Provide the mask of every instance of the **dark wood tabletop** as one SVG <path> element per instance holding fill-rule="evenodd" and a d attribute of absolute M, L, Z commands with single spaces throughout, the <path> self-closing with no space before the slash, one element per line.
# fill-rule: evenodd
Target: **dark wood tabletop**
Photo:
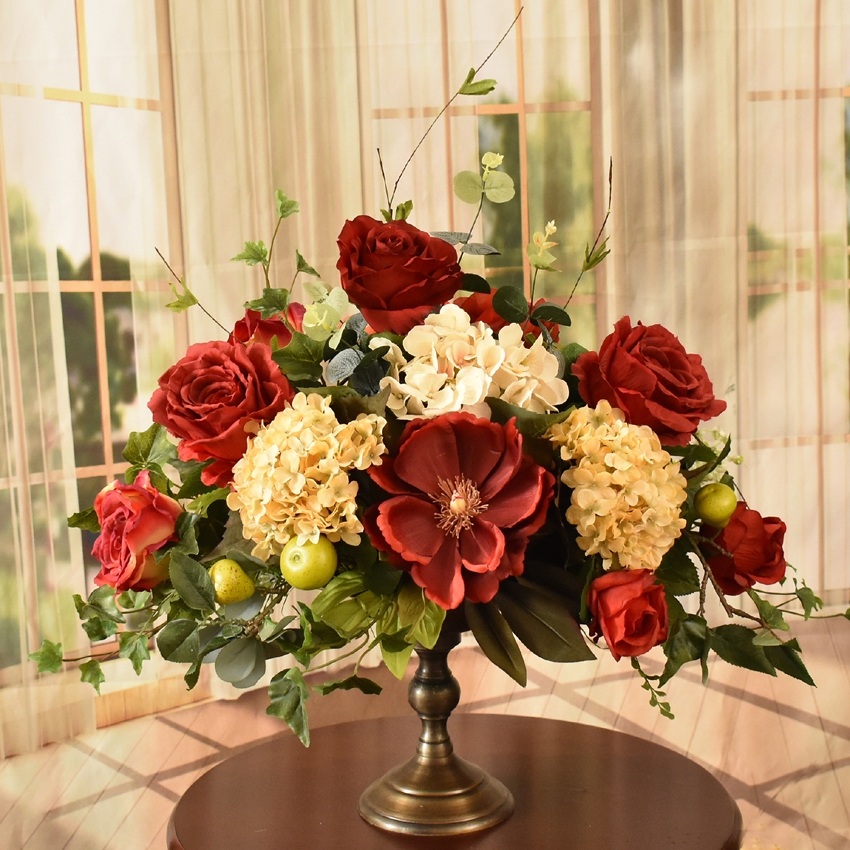
<path fill-rule="evenodd" d="M 361 792 L 387 770 L 413 756 L 421 724 L 412 712 L 410 717 L 353 722 L 316 729 L 308 750 L 290 733 L 228 759 L 204 774 L 186 791 L 174 810 L 168 829 L 168 850 L 340 850 L 395 848 L 452 848 L 549 850 L 739 850 L 743 825 L 738 807 L 720 783 L 708 771 L 667 748 L 619 732 L 567 722 L 503 715 L 457 714 L 448 721 L 456 754 L 483 767 L 510 788 L 517 804 L 513 815 L 500 825 L 485 831 L 448 838 L 416 837 L 385 832 L 369 825 L 359 817 L 357 805 Z"/>

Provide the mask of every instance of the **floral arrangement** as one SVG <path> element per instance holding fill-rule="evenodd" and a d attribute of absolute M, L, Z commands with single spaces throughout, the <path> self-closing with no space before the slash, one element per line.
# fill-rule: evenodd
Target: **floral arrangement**
<path fill-rule="evenodd" d="M 786 573 L 783 521 L 752 509 L 734 487 L 729 437 L 699 430 L 724 409 L 700 359 L 665 328 L 621 318 L 596 353 L 568 340 L 569 308 L 533 298 L 537 276 L 555 272 L 555 222 L 535 234 L 526 251 L 533 274 L 530 298 L 510 285 L 492 291 L 485 278 L 462 270 L 464 255 L 496 252 L 464 232 L 427 233 L 409 223 L 412 201 L 394 207 L 390 191 L 380 220 L 363 214 L 343 224 L 339 237 L 339 285 L 327 287 L 298 251 L 294 263 L 309 301 L 302 305 L 269 280 L 274 243 L 249 242 L 235 259 L 263 269 L 265 288 L 223 338 L 193 345 L 162 377 L 149 403 L 154 425 L 128 439 L 126 480 L 112 484 L 69 524 L 98 533 L 93 553 L 103 566 L 89 597 L 74 599 L 90 641 L 117 640 L 117 646 L 78 660 L 83 680 L 100 688 L 103 657 L 128 657 L 138 673 L 153 644 L 166 660 L 189 665 L 184 680 L 193 688 L 204 662 L 237 688 L 256 685 L 271 658 L 290 660 L 271 680 L 269 713 L 281 717 L 308 744 L 305 702 L 311 690 L 381 689 L 360 671 L 363 655 L 377 647 L 391 672 L 401 679 L 416 643 L 433 647 L 447 615 L 470 631 L 488 658 L 524 686 L 527 670 L 518 641 L 537 656 L 563 663 L 592 659 L 594 645 L 630 660 L 655 706 L 672 718 L 662 687 L 688 661 L 705 665 L 711 652 L 733 664 L 775 675 L 777 670 L 811 683 L 785 618 L 793 609 L 806 618 L 821 605 L 810 589 Z M 486 153 L 480 170 L 455 176 L 455 193 L 476 207 L 510 200 L 515 190 L 498 154 Z M 321 669 L 320 653 L 347 647 L 359 658 L 351 676 L 310 687 L 303 671 Z M 41 670 L 58 670 L 64 662 L 61 645 L 46 640 L 34 657 Z M 602 229 L 585 253 L 582 274 L 603 261 L 607 251 Z M 647 675 L 638 659 L 656 646 L 666 659 L 660 675 Z M 495 84 L 471 72 L 458 94 L 483 94 Z M 181 279 L 170 309 L 181 311 L 199 303 Z M 277 192 L 278 229 L 300 206 Z M 716 596 L 727 616 L 709 625 L 708 596 Z M 749 600 L 746 611 L 729 600 L 743 595 Z"/>

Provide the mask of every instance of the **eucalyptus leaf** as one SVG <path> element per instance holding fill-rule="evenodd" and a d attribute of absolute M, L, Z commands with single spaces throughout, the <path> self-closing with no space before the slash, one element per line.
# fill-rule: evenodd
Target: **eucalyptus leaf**
<path fill-rule="evenodd" d="M 480 174 L 470 171 L 462 171 L 455 175 L 453 182 L 454 193 L 460 200 L 466 203 L 478 204 L 484 189 L 483 183 Z"/>
<path fill-rule="evenodd" d="M 327 366 L 326 373 L 328 381 L 333 384 L 338 384 L 347 379 L 355 370 L 360 363 L 364 358 L 364 354 L 357 349 L 351 348 L 340 350 L 331 360 Z"/>
<path fill-rule="evenodd" d="M 185 619 L 175 619 L 168 622 L 162 630 L 157 634 L 156 641 L 160 654 L 167 660 L 175 663 L 184 662 L 194 662 L 198 657 L 200 650 L 199 626 L 196 621 Z"/>
<path fill-rule="evenodd" d="M 215 670 L 218 677 L 225 681 L 235 684 L 247 678 L 254 670 L 260 658 L 264 658 L 262 643 L 254 638 L 243 637 L 233 640 L 221 649 L 215 661 Z"/>
<path fill-rule="evenodd" d="M 487 280 L 479 275 L 471 273 L 465 273 L 463 277 L 463 283 L 461 289 L 467 291 L 488 294 L 491 292 L 491 287 Z"/>
<path fill-rule="evenodd" d="M 440 239 L 452 245 L 462 244 L 466 242 L 468 237 L 468 232 L 433 231 L 429 233 L 431 237 Z"/>
<path fill-rule="evenodd" d="M 509 175 L 503 172 L 495 171 L 490 171 L 487 176 L 487 180 L 483 182 L 484 193 L 487 199 L 493 203 L 504 203 L 510 201 L 515 195 L 514 181 Z"/>
<path fill-rule="evenodd" d="M 524 294 L 519 288 L 506 284 L 495 291 L 492 303 L 493 308 L 498 315 L 510 323 L 523 323 L 528 317 L 529 306 Z"/>
<path fill-rule="evenodd" d="M 544 303 L 535 308 L 532 313 L 532 317 L 541 321 L 554 322 L 566 326 L 571 326 L 571 318 L 564 308 L 558 305 L 548 303 Z"/>
<path fill-rule="evenodd" d="M 474 243 L 470 242 L 463 245 L 460 252 L 472 255 L 498 255 L 500 254 L 499 250 L 489 244 L 481 243 Z"/>

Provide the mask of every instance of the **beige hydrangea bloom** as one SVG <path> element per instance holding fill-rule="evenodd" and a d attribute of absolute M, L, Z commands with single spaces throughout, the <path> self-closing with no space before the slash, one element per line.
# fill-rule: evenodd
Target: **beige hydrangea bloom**
<path fill-rule="evenodd" d="M 455 304 L 447 304 L 408 333 L 403 342 L 404 349 L 390 342 L 390 351 L 383 356 L 390 364 L 390 372 L 382 381 L 382 386 L 390 388 L 389 408 L 401 419 L 430 418 L 449 412 L 461 410 L 489 418 L 490 413 L 485 398 L 496 397 L 536 412 L 551 412 L 568 397 L 568 386 L 558 375 L 558 360 L 545 349 L 541 338 L 528 349 L 523 343 L 522 327 L 518 324 L 508 325 L 495 337 L 491 328 L 482 322 L 472 323 L 468 314 Z M 387 339 L 375 338 L 369 343 L 373 348 L 387 346 Z"/>
<path fill-rule="evenodd" d="M 573 491 L 565 518 L 579 530 L 578 546 L 589 554 L 601 554 L 606 569 L 656 569 L 686 524 L 679 511 L 686 498 L 685 479 L 650 427 L 626 424 L 623 413 L 603 400 L 594 408 L 585 407 L 574 410 L 567 420 L 552 427 L 547 435 L 561 450 L 562 460 L 574 462 L 561 476 L 562 482 Z"/>
<path fill-rule="evenodd" d="M 381 435 L 386 422 L 382 416 L 362 414 L 349 423 L 340 423 L 330 407 L 330 399 L 316 394 L 297 393 L 289 408 L 280 412 L 270 424 L 260 428 L 250 440 L 244 456 L 235 464 L 232 490 L 227 499 L 228 507 L 240 513 L 244 536 L 256 543 L 251 553 L 263 559 L 280 553 L 291 537 L 297 537 L 300 544 L 309 541 L 316 542 L 323 534 L 333 542 L 343 541 L 356 546 L 363 528 L 356 514 L 357 482 L 349 479 L 348 471 L 380 464 L 385 450 Z"/>

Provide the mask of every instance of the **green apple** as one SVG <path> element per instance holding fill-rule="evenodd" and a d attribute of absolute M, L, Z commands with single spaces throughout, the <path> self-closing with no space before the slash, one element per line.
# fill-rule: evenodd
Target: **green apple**
<path fill-rule="evenodd" d="M 299 545 L 296 537 L 291 538 L 283 548 L 280 558 L 280 566 L 283 577 L 294 588 L 305 590 L 317 589 L 325 586 L 335 574 L 337 563 L 337 553 L 333 544 L 325 536 L 320 536 L 316 544 L 309 541 Z"/>
<path fill-rule="evenodd" d="M 716 528 L 725 528 L 737 506 L 738 500 L 735 491 L 727 485 L 722 483 L 711 483 L 701 488 L 694 497 L 694 508 L 697 515 L 704 523 Z"/>
<path fill-rule="evenodd" d="M 252 578 L 246 574 L 242 567 L 233 559 L 223 559 L 216 562 L 210 569 L 210 576 L 214 584 L 216 602 L 221 605 L 227 605 L 237 603 L 245 600 L 252 596 L 255 590 L 255 584 Z"/>

